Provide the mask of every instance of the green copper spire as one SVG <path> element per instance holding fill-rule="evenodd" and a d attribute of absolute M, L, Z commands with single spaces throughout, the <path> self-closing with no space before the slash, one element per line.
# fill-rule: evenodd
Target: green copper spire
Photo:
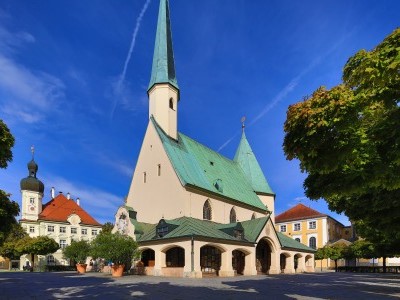
<path fill-rule="evenodd" d="M 268 194 L 274 194 L 267 181 L 255 156 L 246 138 L 244 128 L 243 129 L 241 140 L 236 152 L 234 159 L 234 161 L 238 163 L 244 172 L 247 178 L 251 184 L 255 192 L 263 193 Z"/>
<path fill-rule="evenodd" d="M 174 57 L 173 53 L 171 29 L 169 13 L 169 5 L 168 0 L 160 0 L 160 4 L 159 11 L 157 28 L 153 61 L 151 77 L 148 89 L 148 91 L 152 88 L 154 84 L 161 83 L 168 83 L 175 87 L 179 91 L 178 85 L 175 72 Z"/>

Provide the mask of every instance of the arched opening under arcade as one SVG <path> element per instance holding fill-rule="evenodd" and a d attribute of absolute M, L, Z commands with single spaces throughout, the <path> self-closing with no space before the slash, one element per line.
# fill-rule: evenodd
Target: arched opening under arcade
<path fill-rule="evenodd" d="M 169 267 L 184 267 L 185 265 L 185 251 L 183 248 L 179 247 L 173 247 L 166 251 L 166 266 Z"/>
<path fill-rule="evenodd" d="M 314 267 L 313 256 L 311 255 L 307 255 L 305 258 L 305 271 L 308 272 L 314 272 Z"/>
<path fill-rule="evenodd" d="M 269 243 L 266 239 L 261 239 L 258 243 L 256 247 L 256 265 L 257 273 L 262 274 L 268 274 L 271 267 L 271 261 L 272 249 Z"/>
<path fill-rule="evenodd" d="M 201 270 L 203 274 L 203 276 L 211 275 L 217 276 L 219 275 L 219 271 L 221 267 L 221 250 L 213 246 L 207 245 L 200 248 L 200 262 Z"/>
<path fill-rule="evenodd" d="M 143 266 L 146 267 L 154 267 L 155 263 L 155 251 L 149 248 L 143 251 L 142 250 L 141 259 L 142 263 L 143 261 Z"/>

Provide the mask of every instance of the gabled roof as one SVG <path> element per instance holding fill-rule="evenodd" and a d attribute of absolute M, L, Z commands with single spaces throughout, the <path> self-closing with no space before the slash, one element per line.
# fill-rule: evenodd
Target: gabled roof
<path fill-rule="evenodd" d="M 255 243 L 262 229 L 265 225 L 269 218 L 270 217 L 265 217 L 248 221 L 225 224 L 218 223 L 206 220 L 202 220 L 189 217 L 180 217 L 180 218 L 169 220 L 163 220 L 168 225 L 169 229 L 168 234 L 161 238 L 157 237 L 156 232 L 157 224 L 148 224 L 139 222 L 131 219 L 131 221 L 135 226 L 135 233 L 138 242 L 143 242 L 186 237 L 193 237 L 191 236 L 231 241 L 250 243 Z M 244 239 L 238 239 L 233 235 L 234 229 L 239 227 L 244 229 Z M 142 233 L 138 234 L 136 228 L 137 226 Z"/>
<path fill-rule="evenodd" d="M 245 173 L 246 177 L 250 182 L 255 192 L 270 194 L 274 194 L 267 181 L 255 156 L 247 140 L 244 130 L 243 131 L 241 140 L 236 152 L 234 159 L 241 167 Z"/>
<path fill-rule="evenodd" d="M 168 0 L 160 0 L 158 19 L 156 37 L 155 44 L 151 77 L 150 82 L 148 87 L 148 91 L 152 88 L 154 84 L 161 83 L 168 83 L 175 87 L 175 88 L 179 90 L 175 72 L 174 57 L 173 52 L 172 39 L 172 35 L 170 25 L 169 9 L 169 5 Z"/>
<path fill-rule="evenodd" d="M 321 213 L 302 204 L 297 204 L 297 205 L 282 213 L 275 217 L 275 223 L 279 223 L 283 222 L 299 220 L 313 218 L 323 217 L 327 217 L 327 215 Z"/>
<path fill-rule="evenodd" d="M 62 222 L 68 222 L 67 220 L 70 215 L 75 214 L 79 216 L 81 220 L 81 224 L 87 225 L 98 226 L 102 226 L 92 217 L 80 206 L 72 199 L 67 199 L 63 194 L 59 194 L 43 206 L 42 211 L 39 216 L 39 220 L 51 221 Z"/>
<path fill-rule="evenodd" d="M 281 244 L 282 248 L 292 249 L 296 249 L 308 252 L 315 252 L 316 250 L 305 245 L 297 241 L 296 240 L 285 235 L 280 232 L 276 232 L 279 240 Z"/>
<path fill-rule="evenodd" d="M 230 199 L 265 211 L 266 207 L 260 200 L 239 164 L 234 161 L 227 158 L 181 133 L 178 133 L 178 141 L 171 138 L 160 128 L 152 116 L 151 120 L 154 125 L 174 169 L 183 186 L 189 186 L 207 191 Z"/>

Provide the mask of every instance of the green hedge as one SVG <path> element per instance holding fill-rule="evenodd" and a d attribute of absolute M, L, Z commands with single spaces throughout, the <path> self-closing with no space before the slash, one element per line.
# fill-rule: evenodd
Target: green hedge
<path fill-rule="evenodd" d="M 74 266 L 56 265 L 48 265 L 45 267 L 45 271 L 52 272 L 72 271 L 76 271 L 76 267 Z"/>

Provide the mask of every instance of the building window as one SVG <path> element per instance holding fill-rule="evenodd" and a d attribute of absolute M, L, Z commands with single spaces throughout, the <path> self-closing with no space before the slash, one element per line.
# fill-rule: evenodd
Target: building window
<path fill-rule="evenodd" d="M 161 164 L 158 164 L 158 176 L 161 176 Z"/>
<path fill-rule="evenodd" d="M 280 232 L 286 232 L 287 230 L 287 229 L 286 225 L 281 225 L 280 228 Z"/>
<path fill-rule="evenodd" d="M 174 109 L 174 107 L 173 98 L 170 98 L 169 101 L 169 107 L 170 109 Z"/>
<path fill-rule="evenodd" d="M 294 239 L 298 242 L 302 242 L 300 240 L 300 238 L 296 238 Z"/>
<path fill-rule="evenodd" d="M 66 233 L 66 227 L 64 226 L 60 226 L 59 231 L 61 233 Z"/>
<path fill-rule="evenodd" d="M 30 198 L 30 204 L 35 204 L 35 199 L 34 198 Z"/>
<path fill-rule="evenodd" d="M 87 229 L 82 229 L 81 232 L 82 235 L 87 235 Z"/>
<path fill-rule="evenodd" d="M 301 226 L 300 223 L 295 223 L 294 226 L 294 231 L 300 231 L 301 230 Z"/>
<path fill-rule="evenodd" d="M 316 249 L 316 238 L 314 237 L 310 237 L 309 240 L 309 247 L 315 249 Z"/>
<path fill-rule="evenodd" d="M 92 230 L 92 236 L 96 236 L 97 234 L 97 230 Z"/>
<path fill-rule="evenodd" d="M 309 229 L 316 229 L 316 221 L 309 221 L 308 224 Z"/>
<path fill-rule="evenodd" d="M 54 232 L 54 226 L 50 225 L 48 225 L 47 230 L 49 232 Z"/>
<path fill-rule="evenodd" d="M 211 206 L 209 200 L 206 200 L 205 204 L 204 202 L 203 211 L 203 219 L 207 220 L 211 220 L 212 218 L 212 213 Z"/>
<path fill-rule="evenodd" d="M 147 175 L 145 171 L 143 174 L 143 182 L 146 183 L 147 177 Z"/>
<path fill-rule="evenodd" d="M 252 220 L 256 219 L 256 215 L 257 214 L 253 213 L 251 219 Z"/>
<path fill-rule="evenodd" d="M 71 234 L 77 234 L 77 228 L 73 227 L 72 229 L 71 227 Z"/>
<path fill-rule="evenodd" d="M 237 221 L 236 214 L 234 207 L 233 206 L 230 212 L 230 223 L 235 223 Z"/>
<path fill-rule="evenodd" d="M 47 258 L 47 265 L 55 265 L 55 259 L 53 255 L 48 255 Z"/>
<path fill-rule="evenodd" d="M 34 226 L 30 226 L 29 229 L 29 230 L 30 233 L 34 233 L 35 231 L 35 227 Z"/>
<path fill-rule="evenodd" d="M 66 240 L 60 240 L 59 244 L 61 249 L 64 249 L 67 245 Z"/>
<path fill-rule="evenodd" d="M 244 231 L 241 229 L 234 229 L 234 234 L 235 238 L 240 239 L 240 240 L 244 239 Z"/>

